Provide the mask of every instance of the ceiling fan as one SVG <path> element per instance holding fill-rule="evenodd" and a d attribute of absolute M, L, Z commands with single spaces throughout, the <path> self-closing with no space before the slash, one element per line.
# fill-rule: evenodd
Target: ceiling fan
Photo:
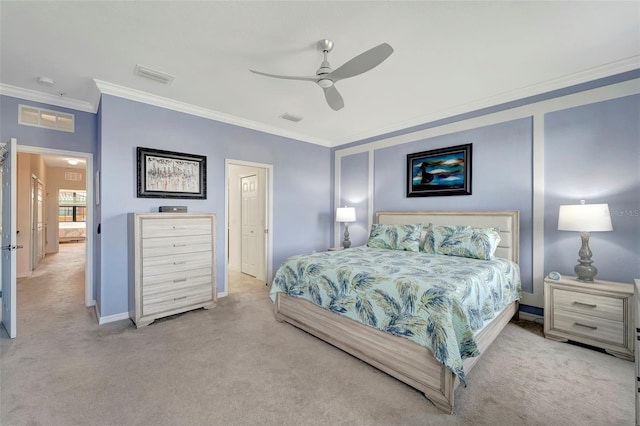
<path fill-rule="evenodd" d="M 287 76 L 270 74 L 249 69 L 251 72 L 270 77 L 285 79 L 312 81 L 318 84 L 324 91 L 325 97 L 329 105 L 333 110 L 338 111 L 344 107 L 344 102 L 342 97 L 335 87 L 335 83 L 343 79 L 359 75 L 372 69 L 377 66 L 393 53 L 392 47 L 388 43 L 383 43 L 364 52 L 348 61 L 333 71 L 327 59 L 327 54 L 332 50 L 334 45 L 331 40 L 325 39 L 319 41 L 317 45 L 318 49 L 324 53 L 324 59 L 316 73 L 317 75 L 308 77 L 302 76 Z"/>

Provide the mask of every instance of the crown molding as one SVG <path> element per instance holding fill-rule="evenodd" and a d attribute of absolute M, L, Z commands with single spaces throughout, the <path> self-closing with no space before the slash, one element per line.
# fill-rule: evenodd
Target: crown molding
<path fill-rule="evenodd" d="M 635 70 L 640 69 L 640 54 L 618 61 L 586 70 L 506 92 L 469 103 L 442 110 L 429 114 L 417 116 L 390 126 L 382 127 L 359 133 L 348 135 L 333 141 L 333 147 L 363 140 L 369 138 L 390 133 L 467 113 L 534 96 L 557 90 Z"/>
<path fill-rule="evenodd" d="M 95 84 L 101 93 L 123 98 L 167 109 L 213 120 L 270 134 L 310 143 L 327 147 L 332 147 L 332 143 L 326 140 L 298 133 L 286 131 L 286 130 L 230 115 L 152 94 L 99 80 L 94 79 Z"/>
<path fill-rule="evenodd" d="M 97 102 L 93 103 L 62 97 L 47 93 L 21 88 L 0 83 L 0 94 L 3 95 L 45 104 L 71 109 L 85 112 L 96 113 L 97 109 Z"/>

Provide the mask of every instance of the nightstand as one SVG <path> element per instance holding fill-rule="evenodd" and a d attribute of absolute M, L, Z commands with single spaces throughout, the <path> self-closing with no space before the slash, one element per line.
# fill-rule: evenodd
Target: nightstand
<path fill-rule="evenodd" d="M 632 361 L 634 360 L 633 323 L 633 310 L 632 306 L 633 286 L 622 283 L 596 280 L 592 283 L 584 283 L 571 276 L 563 276 L 558 280 L 544 278 L 544 333 L 546 338 L 561 341 L 574 341 L 600 348 L 613 355 Z"/>

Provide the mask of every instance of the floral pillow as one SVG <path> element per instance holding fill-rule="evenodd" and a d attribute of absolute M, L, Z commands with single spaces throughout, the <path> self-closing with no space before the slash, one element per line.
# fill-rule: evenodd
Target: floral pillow
<path fill-rule="evenodd" d="M 468 226 L 449 226 L 429 224 L 433 238 L 432 245 L 435 254 L 490 260 L 494 258 L 495 251 L 501 239 L 498 228 L 479 228 Z M 429 248 L 427 242 L 429 238 L 429 233 L 428 231 L 423 247 L 423 251 Z"/>
<path fill-rule="evenodd" d="M 367 246 L 373 248 L 379 248 L 395 250 L 413 251 L 415 252 L 419 251 L 420 243 L 420 238 L 422 230 L 422 224 L 404 225 L 378 224 L 373 224 L 371 230 Z"/>

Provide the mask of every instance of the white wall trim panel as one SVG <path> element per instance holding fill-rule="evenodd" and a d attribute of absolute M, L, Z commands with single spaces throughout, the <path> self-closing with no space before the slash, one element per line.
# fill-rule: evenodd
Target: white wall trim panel
<path fill-rule="evenodd" d="M 540 307 L 544 306 L 543 288 L 544 270 L 544 189 L 544 114 L 540 113 L 536 113 L 533 117 L 533 201 L 532 199 L 533 206 L 532 219 L 533 223 L 532 248 L 532 287 L 533 293 L 523 292 L 521 303 L 525 305 Z"/>

